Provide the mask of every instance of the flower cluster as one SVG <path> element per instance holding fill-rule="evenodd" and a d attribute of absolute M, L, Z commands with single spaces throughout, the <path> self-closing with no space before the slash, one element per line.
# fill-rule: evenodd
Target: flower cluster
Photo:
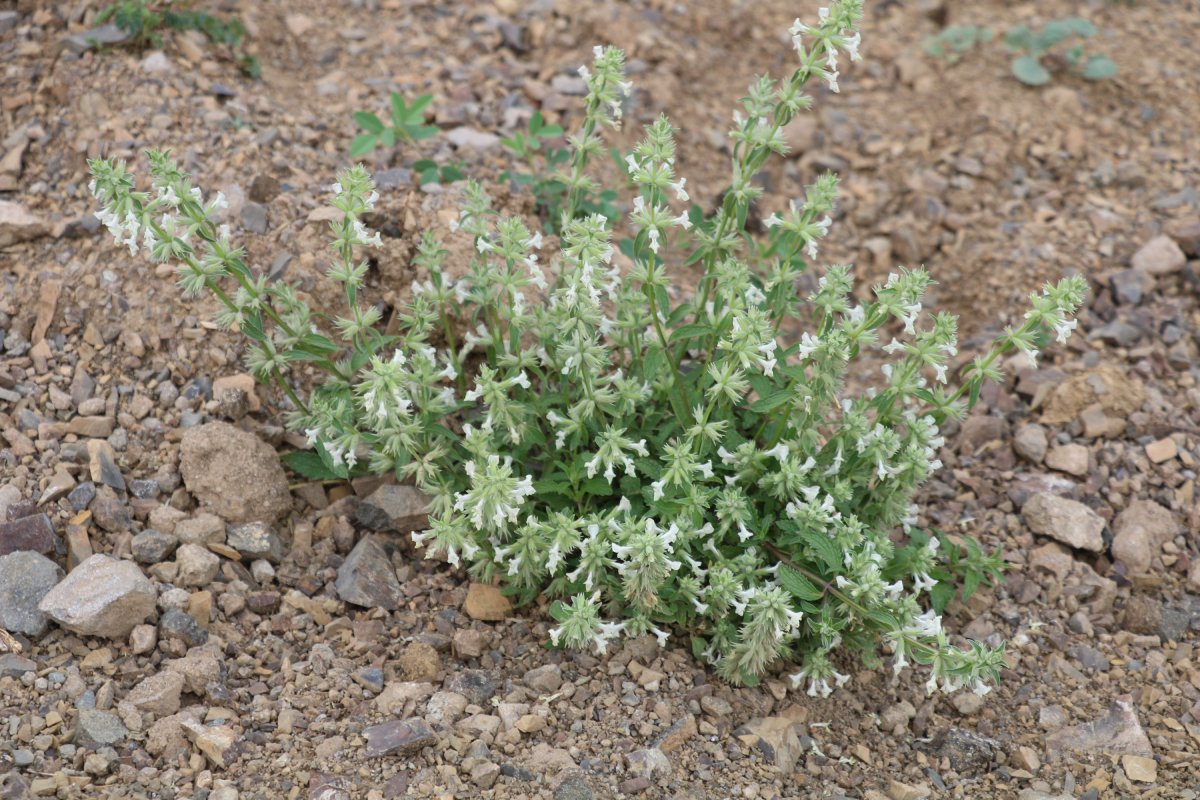
<path fill-rule="evenodd" d="M 503 581 L 517 599 L 552 598 L 553 645 L 604 649 L 619 636 L 690 634 L 694 651 L 730 680 L 749 682 L 786 660 L 795 686 L 826 696 L 848 680 L 841 651 L 855 651 L 870 666 L 884 653 L 897 673 L 912 664 L 929 668 L 929 688 L 986 690 L 1001 669 L 1003 650 L 953 643 L 938 616 L 966 568 L 971 586 L 996 565 L 986 553 L 921 531 L 913 495 L 938 467 L 942 423 L 965 413 L 986 380 L 997 380 L 1001 355 L 1019 350 L 1033 357 L 1050 332 L 1065 339 L 1086 288 L 1082 278 L 1068 278 L 1034 296 L 1031 311 L 971 364 L 958 369 L 956 320 L 923 310 L 931 278 L 921 269 L 897 269 L 864 300 L 855 298 L 849 266 L 828 264 L 808 297 L 797 296 L 797 277 L 814 266 L 836 214 L 837 179 L 820 176 L 786 212 L 769 216 L 762 242 L 745 231 L 747 213 L 762 191 L 751 179 L 771 155 L 787 152 L 781 128 L 812 103 L 805 90 L 813 78 L 838 89 L 840 56 L 858 60 L 861 0 L 835 0 L 814 26 L 797 23 L 791 31 L 800 63 L 787 77 L 756 80 L 734 121 L 730 188 L 711 215 L 693 205 L 676 166 L 675 130 L 665 116 L 653 121 L 624 161 L 632 193 L 624 220 L 583 212 L 578 199 L 594 185 L 586 170 L 605 126 L 619 123 L 627 87 L 620 50 L 598 49 L 593 67 L 581 71 L 588 87 L 587 107 L 562 179 L 567 196 L 556 242 L 494 211 L 483 187 L 471 182 L 452 234 L 469 240 L 469 262 L 446 274 L 447 251 L 430 232 L 419 241 L 412 297 L 384 333 L 380 306 L 364 301 L 365 249 L 383 244 L 361 221 L 378 198 L 364 169 L 348 168 L 329 189 L 342 219 L 331 224 L 331 278 L 344 287 L 347 312 L 326 324 L 285 285 L 269 283 L 249 269 L 224 230 L 210 220 L 221 200 L 208 204 L 164 154 L 151 154 L 154 195 L 137 192 L 123 164 L 92 161 L 102 218 L 119 244 L 179 263 L 186 292 L 211 291 L 222 303 L 221 322 L 248 334 L 251 367 L 290 395 L 289 425 L 305 433 L 324 472 L 343 478 L 375 471 L 413 482 L 434 498 L 428 529 L 413 536 L 419 546 L 482 579 Z M 859 352 L 883 354 L 882 381 L 864 395 L 846 395 L 845 386 Z M 696 294 L 679 299 L 670 292 L 669 268 L 690 263 L 703 275 Z M 302 402 L 292 386 L 303 363 L 328 376 Z"/>

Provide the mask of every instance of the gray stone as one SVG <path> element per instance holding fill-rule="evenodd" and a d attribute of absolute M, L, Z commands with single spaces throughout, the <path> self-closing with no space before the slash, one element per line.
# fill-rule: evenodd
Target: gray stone
<path fill-rule="evenodd" d="M 58 565 L 41 554 L 27 550 L 0 556 L 0 629 L 36 637 L 44 633 L 48 625 L 48 617 L 37 608 L 44 596 L 62 579 L 64 573 Z"/>
<path fill-rule="evenodd" d="M 270 522 L 251 522 L 227 527 L 225 539 L 226 544 L 236 550 L 244 557 L 251 559 L 264 559 L 274 564 L 280 563 L 283 558 L 283 545 Z"/>
<path fill-rule="evenodd" d="M 414 717 L 404 720 L 392 720 L 364 729 L 363 734 L 367 741 L 365 751 L 366 757 L 375 757 L 391 755 L 409 755 L 417 753 L 426 747 L 436 745 L 439 740 L 424 720 L 418 717 Z"/>
<path fill-rule="evenodd" d="M 67 494 L 68 501 L 75 512 L 79 512 L 87 508 L 96 496 L 97 492 L 95 484 L 89 480 L 78 485 Z"/>
<path fill-rule="evenodd" d="M 447 691 L 457 693 L 464 696 L 473 704 L 483 706 L 496 694 L 497 690 L 496 682 L 492 675 L 482 670 L 463 670 L 448 677 L 443 687 Z"/>
<path fill-rule="evenodd" d="M 0 677 L 19 677 L 29 672 L 36 672 L 38 666 L 31 659 L 12 653 L 0 653 Z"/>
<path fill-rule="evenodd" d="M 129 37 L 128 33 L 114 24 L 106 24 L 85 32 L 66 36 L 61 41 L 62 46 L 72 52 L 80 54 L 96 46 L 110 47 L 126 42 Z"/>
<path fill-rule="evenodd" d="M 1038 493 L 1029 498 L 1021 511 L 1026 523 L 1035 533 L 1053 538 L 1075 548 L 1099 552 L 1103 549 L 1104 520 L 1088 507 L 1076 501 L 1046 493 Z"/>
<path fill-rule="evenodd" d="M 221 543 L 225 542 L 226 526 L 223 520 L 215 515 L 201 512 L 190 519 L 181 520 L 174 525 L 173 532 L 182 544 L 206 545 L 214 543 Z"/>
<path fill-rule="evenodd" d="M 6 33 L 14 29 L 17 25 L 20 17 L 16 11 L 6 10 L 0 12 L 0 34 Z"/>
<path fill-rule="evenodd" d="M 627 771 L 634 775 L 660 780 L 668 779 L 674 771 L 669 758 L 658 748 L 646 748 L 629 753 L 626 757 Z"/>
<path fill-rule="evenodd" d="M 994 753 L 1000 749 L 1000 742 L 966 729 L 950 727 L 934 743 L 935 751 L 939 757 L 947 758 L 955 771 L 964 774 L 990 771 L 994 758 Z"/>
<path fill-rule="evenodd" d="M 385 484 L 359 503 L 356 517 L 359 523 L 373 530 L 391 530 L 401 533 L 408 533 L 424 529 L 428 523 L 429 497 L 410 485 Z"/>
<path fill-rule="evenodd" d="M 571 773 L 554 789 L 553 800 L 594 800 L 595 794 L 581 774 Z"/>
<path fill-rule="evenodd" d="M 734 730 L 734 734 L 741 742 L 759 753 L 766 762 L 774 765 L 785 775 L 789 775 L 795 768 L 802 753 L 801 743 L 797 733 L 798 723 L 794 720 L 782 717 L 765 717 L 752 719 L 740 727 Z"/>
<path fill-rule="evenodd" d="M 118 498 L 113 490 L 107 486 L 99 486 L 96 497 L 92 502 L 90 507 L 93 520 L 98 526 L 107 531 L 114 533 L 122 533 L 129 530 L 133 523 L 132 515 L 128 506 L 122 499 Z"/>
<path fill-rule="evenodd" d="M 181 641 L 189 647 L 196 647 L 205 644 L 208 639 L 208 632 L 198 624 L 196 620 L 184 611 L 177 609 L 169 609 L 162 616 L 159 625 L 161 640 L 169 640 L 173 639 Z"/>
<path fill-rule="evenodd" d="M 278 519 L 290 511 L 292 503 L 286 475 L 275 450 L 254 435 L 222 422 L 213 422 L 187 429 L 182 438 L 180 469 L 185 486 L 205 506 L 214 513 L 233 523 Z"/>
<path fill-rule="evenodd" d="M 459 127 L 446 132 L 445 137 L 456 149 L 465 150 L 485 151 L 494 149 L 500 145 L 500 137 L 493 133 L 483 131 L 468 127 Z"/>
<path fill-rule="evenodd" d="M 86 747 L 97 748 L 113 745 L 123 740 L 128 734 L 126 727 L 115 714 L 88 708 L 80 708 L 79 713 L 79 721 L 75 736 L 75 743 Z"/>
<path fill-rule="evenodd" d="M 529 687 L 545 694 L 552 694 L 560 688 L 563 682 L 561 668 L 555 664 L 547 664 L 525 672 L 524 683 Z"/>
<path fill-rule="evenodd" d="M 179 544 L 179 538 L 173 534 L 166 533 L 153 529 L 146 529 L 134 537 L 131 542 L 132 554 L 139 563 L 152 564 L 167 560 L 174 552 Z"/>
<path fill-rule="evenodd" d="M 1051 751 L 1071 750 L 1087 752 L 1149 756 L 1153 755 L 1149 740 L 1141 726 L 1134 709 L 1133 701 L 1130 695 L 1121 695 L 1114 700 L 1107 715 L 1099 719 L 1062 729 L 1046 737 L 1046 745 Z"/>
<path fill-rule="evenodd" d="M 401 595 L 401 588 L 386 551 L 374 536 L 366 536 L 358 543 L 338 569 L 335 587 L 338 597 L 351 604 L 369 608 L 381 608 L 392 611 L 398 607 Z"/>
<path fill-rule="evenodd" d="M 257 202 L 247 201 L 241 211 L 241 221 L 244 228 L 251 233 L 265 234 L 268 228 L 268 212 L 266 207 Z"/>
<path fill-rule="evenodd" d="M 1181 639 L 1191 626 L 1193 615 L 1187 611 L 1175 608 L 1164 608 L 1157 632 L 1162 641 L 1177 641 Z"/>
<path fill-rule="evenodd" d="M 22 551 L 30 551 L 40 553 L 47 553 L 53 551 L 55 546 L 55 532 L 49 516 L 43 513 L 38 513 L 7 522 L 0 522 L 0 556 Z"/>
<path fill-rule="evenodd" d="M 1141 303 L 1143 297 L 1153 291 L 1155 282 L 1153 276 L 1146 272 L 1134 269 L 1128 269 L 1117 272 L 1110 276 L 1110 287 L 1114 298 L 1118 304 L 1135 305 Z"/>
<path fill-rule="evenodd" d="M 64 627 L 77 633 L 112 638 L 122 638 L 154 612 L 156 601 L 155 588 L 133 561 L 122 561 L 103 554 L 95 554 L 80 564 L 62 581 L 43 597 L 38 609 Z"/>
<path fill-rule="evenodd" d="M 46 234 L 48 229 L 46 225 L 41 219 L 30 212 L 22 205 L 12 202 L 0 201 L 0 248 L 6 248 L 16 243 L 38 238 Z"/>

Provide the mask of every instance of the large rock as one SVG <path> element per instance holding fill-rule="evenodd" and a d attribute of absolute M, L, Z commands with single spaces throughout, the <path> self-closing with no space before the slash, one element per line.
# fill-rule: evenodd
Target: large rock
<path fill-rule="evenodd" d="M 31 213 L 22 205 L 6 201 L 0 201 L 0 248 L 6 248 L 16 243 L 40 237 L 47 232 L 47 226 L 41 219 Z"/>
<path fill-rule="evenodd" d="M 1052 751 L 1067 750 L 1122 755 L 1127 754 L 1149 757 L 1153 755 L 1150 743 L 1137 718 L 1130 694 L 1116 697 L 1106 717 L 1078 725 L 1064 728 L 1045 737 L 1047 746 Z"/>
<path fill-rule="evenodd" d="M 175 714 L 179 711 L 182 691 L 185 683 L 183 675 L 173 670 L 164 670 L 146 678 L 128 693 L 126 700 L 134 705 L 139 711 L 152 713 L 159 718 Z"/>
<path fill-rule="evenodd" d="M 388 610 L 395 610 L 400 602 L 401 589 L 394 570 L 385 549 L 374 536 L 366 536 L 358 543 L 338 569 L 335 587 L 338 597 L 351 604 L 369 608 L 379 607 Z"/>
<path fill-rule="evenodd" d="M 0 521 L 0 555 L 24 551 L 43 553 L 51 552 L 55 546 L 55 533 L 53 525 L 48 515 L 44 513 L 40 513 L 25 516 L 11 521 Z"/>
<path fill-rule="evenodd" d="M 67 577 L 44 596 L 38 607 L 40 611 L 64 627 L 77 633 L 112 638 L 122 638 L 154 612 L 156 603 L 156 589 L 134 562 L 118 560 L 103 554 L 96 554 L 83 561 Z"/>
<path fill-rule="evenodd" d="M 734 731 L 734 735 L 750 748 L 758 751 L 763 759 L 777 767 L 783 775 L 790 775 L 803 752 L 797 731 L 800 726 L 794 720 L 783 717 L 754 718 Z"/>
<path fill-rule="evenodd" d="M 1134 254 L 1131 260 L 1131 266 L 1136 270 L 1156 275 L 1177 272 L 1182 269 L 1187 260 L 1185 254 L 1176 242 L 1170 237 L 1166 235 L 1160 235 L 1151 239 Z"/>
<path fill-rule="evenodd" d="M 264 559 L 274 564 L 281 563 L 283 556 L 283 545 L 271 524 L 260 521 L 229 526 L 226 531 L 225 543 L 237 551 L 244 557 L 250 559 Z"/>
<path fill-rule="evenodd" d="M 429 497 L 414 487 L 407 485 L 384 484 L 358 505 L 357 519 L 363 525 L 374 530 L 393 530 L 403 534 L 424 529 L 428 523 L 428 516 Z"/>
<path fill-rule="evenodd" d="M 1136 500 L 1120 513 L 1113 522 L 1114 539 L 1112 545 L 1112 556 L 1126 565 L 1132 574 L 1139 575 L 1148 573 L 1155 555 L 1159 553 L 1162 545 L 1174 538 L 1180 527 L 1169 510 L 1151 500 Z"/>
<path fill-rule="evenodd" d="M 1022 511 L 1026 523 L 1036 533 L 1056 539 L 1074 548 L 1099 552 L 1104 549 L 1102 533 L 1104 526 L 1104 520 L 1088 507 L 1079 502 L 1047 493 L 1039 493 L 1032 496 L 1025 504 Z"/>
<path fill-rule="evenodd" d="M 0 556 L 0 629 L 32 636 L 40 636 L 47 629 L 48 619 L 37 607 L 43 598 L 63 577 L 63 570 L 51 560 L 35 552 L 24 551 Z"/>
<path fill-rule="evenodd" d="M 291 509 L 291 499 L 286 476 L 277 454 L 270 446 L 252 434 L 223 422 L 213 422 L 187 429 L 182 438 L 180 470 L 185 486 L 209 510 L 231 522 L 236 523 L 278 519 Z"/>

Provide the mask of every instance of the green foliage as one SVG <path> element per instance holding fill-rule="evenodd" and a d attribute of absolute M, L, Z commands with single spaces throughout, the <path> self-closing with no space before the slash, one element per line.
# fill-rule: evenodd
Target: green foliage
<path fill-rule="evenodd" d="M 240 47 L 246 32 L 242 23 L 235 17 L 223 18 L 190 8 L 184 3 L 173 3 L 168 0 L 117 0 L 97 14 L 96 23 L 103 23 L 110 20 L 133 38 L 134 45 L 140 47 L 162 47 L 161 32 L 163 28 L 182 31 L 193 30 L 201 32 L 214 44 L 225 47 L 245 74 L 253 78 L 261 77 L 261 66 L 256 56 L 245 53 Z"/>
<path fill-rule="evenodd" d="M 824 696 L 850 678 L 834 669 L 835 653 L 850 650 L 872 669 L 886 650 L 896 671 L 915 664 L 929 667 L 929 689 L 987 691 L 1003 665 L 1003 648 L 953 645 L 938 613 L 960 587 L 964 596 L 999 574 L 1000 561 L 967 539 L 959 546 L 919 529 L 914 494 L 937 468 L 943 421 L 964 415 L 986 381 L 1000 381 L 1002 357 L 1017 350 L 1034 359 L 1050 335 L 1065 341 L 1087 286 L 1083 277 L 1070 277 L 1031 296 L 1028 313 L 953 377 L 958 325 L 952 315 L 923 313 L 930 277 L 921 269 L 900 268 L 860 301 L 848 265 L 829 265 L 806 298 L 796 292 L 833 221 L 839 179 L 821 175 L 758 235 L 746 229 L 747 215 L 763 191 L 753 180 L 769 158 L 788 152 L 781 130 L 812 102 L 805 90 L 814 79 L 837 88 L 839 56 L 857 61 L 862 0 L 833 0 L 815 27 L 798 23 L 790 30 L 799 65 L 779 79 L 764 76 L 751 85 L 731 132 L 731 186 L 711 216 L 692 206 L 676 168 L 675 129 L 664 115 L 649 124 L 634 149 L 619 155 L 626 201 L 610 214 L 584 212 L 586 202 L 608 190 L 590 175 L 591 159 L 604 154 L 601 131 L 618 123 L 628 86 L 621 50 L 598 47 L 591 69 L 581 69 L 588 91 L 583 117 L 556 165 L 558 213 L 532 231 L 521 217 L 501 217 L 480 185 L 469 181 L 454 233 L 473 245 L 456 265 L 433 231 L 422 235 L 414 262 L 419 277 L 392 333 L 384 333 L 382 306 L 364 302 L 365 248 L 384 245 L 362 222 L 379 198 L 366 168 L 350 167 L 329 189 L 342 219 L 330 223 L 331 279 L 343 287 L 346 311 L 333 319 L 313 311 L 294 287 L 259 277 L 213 216 L 224 203 L 219 194 L 209 202 L 166 153 L 150 152 L 152 191 L 139 191 L 122 161 L 89 161 L 100 218 L 119 244 L 178 265 L 183 292 L 216 296 L 219 324 L 247 336 L 249 370 L 288 394 L 288 427 L 305 433 L 314 451 L 288 458 L 290 466 L 311 478 L 348 477 L 364 470 L 412 482 L 432 497 L 429 529 L 413 535 L 418 545 L 483 581 L 500 581 L 516 601 L 551 600 L 552 646 L 605 648 L 619 636 L 687 632 L 694 651 L 728 680 L 752 685 L 779 660 L 800 662 L 792 683 Z M 857 355 L 868 350 L 886 359 L 879 383 L 861 394 L 845 391 Z M 509 143 L 514 152 L 537 153 L 552 136 L 541 122 Z M 701 276 L 695 294 L 677 292 L 668 273 L 686 263 Z M 313 368 L 327 377 L 303 400 L 292 387 L 299 371 Z M 547 254 L 542 232 L 556 222 L 556 251 Z M 780 330 L 804 329 L 797 340 L 781 340 Z"/>
<path fill-rule="evenodd" d="M 430 159 L 422 159 L 412 163 L 412 169 L 417 172 L 419 185 L 434 184 L 451 184 L 465 179 L 464 164 L 460 162 L 444 165 L 440 165 Z"/>
<path fill-rule="evenodd" d="M 547 124 L 540 111 L 534 111 L 525 131 L 517 131 L 512 136 L 501 140 L 514 157 L 524 163 L 527 172 L 507 170 L 500 174 L 501 179 L 530 189 L 534 196 L 539 217 L 549 233 L 558 233 L 561 223 L 561 216 L 569 193 L 567 184 L 561 172 L 571 159 L 569 148 L 553 146 L 549 141 L 564 136 L 564 131 L 560 126 Z M 598 212 L 609 216 L 619 213 L 613 205 L 618 195 L 615 191 L 588 192 L 580 201 L 576 214 L 583 217 Z M 619 167 L 625 167 L 618 155 L 615 160 Z"/>
<path fill-rule="evenodd" d="M 1095 25 L 1088 20 L 1080 18 L 1065 18 L 1047 23 L 1039 29 L 1032 29 L 1026 26 L 1017 26 L 1008 30 L 1003 37 L 1004 44 L 1012 52 L 1016 53 L 1011 65 L 1013 75 L 1028 86 L 1040 86 L 1049 83 L 1053 76 L 1047 64 L 1062 65 L 1089 80 L 1102 80 L 1116 76 L 1116 64 L 1107 56 L 1086 54 L 1082 45 L 1077 44 L 1068 48 L 1056 50 L 1057 46 L 1072 38 L 1088 39 L 1096 34 Z"/>
<path fill-rule="evenodd" d="M 994 34 L 990 28 L 972 25 L 948 26 L 937 34 L 926 39 L 922 46 L 928 55 L 946 60 L 949 64 L 954 64 L 966 53 L 978 45 L 992 41 Z"/>
<path fill-rule="evenodd" d="M 436 127 L 424 124 L 425 110 L 432 100 L 432 95 L 424 94 L 409 103 L 396 91 L 390 94 L 390 127 L 373 113 L 364 111 L 355 112 L 353 116 L 356 122 L 364 132 L 353 139 L 350 146 L 350 155 L 356 158 L 367 154 L 378 146 L 393 147 L 399 143 L 416 141 L 432 137 L 439 131 Z"/>

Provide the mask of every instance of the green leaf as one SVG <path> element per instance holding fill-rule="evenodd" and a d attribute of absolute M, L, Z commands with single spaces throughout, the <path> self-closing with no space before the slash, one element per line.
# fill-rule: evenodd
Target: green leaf
<path fill-rule="evenodd" d="M 311 480 L 336 480 L 341 476 L 329 469 L 316 451 L 294 451 L 284 454 L 281 458 L 284 464 L 294 472 Z"/>
<path fill-rule="evenodd" d="M 952 584 L 944 582 L 940 582 L 930 589 L 930 601 L 933 608 L 938 614 L 941 614 L 955 594 L 955 590 Z"/>
<path fill-rule="evenodd" d="M 701 323 L 692 323 L 676 328 L 670 335 L 668 341 L 673 344 L 693 338 L 708 335 L 713 332 L 709 325 Z"/>
<path fill-rule="evenodd" d="M 408 108 L 409 119 L 415 118 L 418 120 L 423 119 L 422 113 L 431 103 L 434 95 L 426 93 L 416 98 Z"/>
<path fill-rule="evenodd" d="M 799 535 L 800 539 L 826 567 L 831 572 L 837 572 L 843 568 L 843 553 L 838 544 L 823 531 L 802 531 Z"/>
<path fill-rule="evenodd" d="M 602 497 L 612 496 L 614 492 L 613 488 L 606 479 L 599 475 L 584 481 L 581 488 L 587 493 L 593 496 Z"/>
<path fill-rule="evenodd" d="M 359 126 L 370 133 L 378 135 L 383 131 L 385 126 L 382 122 L 374 113 L 360 111 L 354 113 L 353 117 Z"/>
<path fill-rule="evenodd" d="M 381 143 L 386 147 L 391 147 L 395 146 L 397 137 L 397 129 L 393 127 L 387 127 L 379 135 Z"/>
<path fill-rule="evenodd" d="M 781 585 L 791 594 L 801 600 L 817 601 L 823 597 L 823 591 L 815 586 L 811 581 L 799 572 L 786 565 L 780 565 L 777 576 Z"/>
<path fill-rule="evenodd" d="M 1022 51 L 1029 50 L 1032 44 L 1032 34 L 1029 28 L 1025 26 L 1017 26 L 1008 30 L 1003 37 L 1004 44 L 1010 51 Z"/>
<path fill-rule="evenodd" d="M 1109 57 L 1102 55 L 1096 55 L 1088 57 L 1081 74 L 1084 78 L 1090 80 L 1100 80 L 1112 78 L 1117 74 L 1117 65 Z"/>
<path fill-rule="evenodd" d="M 1048 83 L 1051 79 L 1050 74 L 1035 57 L 1026 55 L 1013 60 L 1012 65 L 1012 73 L 1019 80 L 1028 86 L 1039 86 Z"/>
<path fill-rule="evenodd" d="M 750 406 L 750 410 L 759 413 L 764 413 L 772 411 L 785 403 L 791 398 L 792 394 L 790 390 L 784 389 L 775 389 L 760 398 Z"/>
<path fill-rule="evenodd" d="M 352 141 L 350 149 L 350 153 L 351 157 L 360 157 L 370 152 L 375 148 L 377 141 L 377 136 L 368 133 L 357 136 Z"/>

